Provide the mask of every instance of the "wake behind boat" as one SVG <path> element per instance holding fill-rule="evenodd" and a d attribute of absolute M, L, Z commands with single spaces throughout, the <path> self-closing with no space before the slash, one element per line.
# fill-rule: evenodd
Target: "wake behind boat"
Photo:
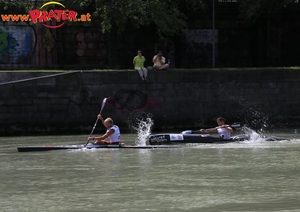
<path fill-rule="evenodd" d="M 199 143 L 225 143 L 241 141 L 246 141 L 251 139 L 251 136 L 247 134 L 243 134 L 235 136 L 228 140 L 220 139 L 222 138 L 212 136 L 208 134 L 183 134 L 185 133 L 174 134 L 170 133 L 172 134 L 153 134 L 149 136 L 149 144 L 152 145 L 176 144 Z M 272 141 L 289 140 L 288 138 L 284 138 L 275 136 L 263 136 L 265 137 L 261 137 L 266 141 Z"/>
<path fill-rule="evenodd" d="M 122 143 L 119 145 L 102 145 L 98 144 L 94 145 L 95 144 L 81 145 L 56 145 L 50 146 L 52 145 L 44 146 L 25 146 L 17 147 L 19 153 L 20 152 L 24 152 L 41 151 L 60 150 L 71 150 L 90 149 L 155 149 L 172 148 L 176 148 L 175 146 L 171 147 L 172 146 L 134 146 L 128 145 L 128 146 Z"/>

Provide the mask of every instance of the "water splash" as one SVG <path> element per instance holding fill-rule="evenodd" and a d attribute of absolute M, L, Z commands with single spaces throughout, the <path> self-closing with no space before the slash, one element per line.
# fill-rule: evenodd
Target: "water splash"
<path fill-rule="evenodd" d="M 135 141 L 135 144 L 139 146 L 145 146 L 149 135 L 151 134 L 151 130 L 154 123 L 152 118 L 152 114 L 143 111 L 141 112 L 134 111 L 129 113 L 123 114 L 123 119 L 125 119 L 128 125 L 131 132 L 132 133 L 137 133 L 137 137 Z"/>
<path fill-rule="evenodd" d="M 231 92 L 230 94 L 228 93 L 227 97 L 230 101 L 232 105 L 230 105 L 230 108 L 234 108 L 235 110 L 234 116 L 236 116 L 240 118 L 242 122 L 243 122 L 252 128 L 254 128 L 261 133 L 265 133 L 268 129 L 268 128 L 272 128 L 273 126 L 272 122 L 270 120 L 270 116 L 269 111 L 265 111 L 265 108 L 261 105 L 259 100 L 257 101 L 252 100 L 250 101 L 244 98 L 242 92 L 236 93 L 235 95 Z"/>
<path fill-rule="evenodd" d="M 252 128 L 246 127 L 248 126 L 243 126 L 241 130 L 242 130 L 242 132 L 248 135 L 249 135 L 250 139 L 246 141 L 242 142 L 245 143 L 258 143 L 263 142 L 265 141 L 264 136 L 263 134 L 251 129 Z"/>
<path fill-rule="evenodd" d="M 135 141 L 135 144 L 139 146 L 145 146 L 148 137 L 151 133 L 151 129 L 153 125 L 154 122 L 153 121 L 151 118 L 148 117 L 144 119 L 137 119 L 138 125 L 137 123 L 137 127 L 133 126 L 137 133 L 137 137 Z"/>

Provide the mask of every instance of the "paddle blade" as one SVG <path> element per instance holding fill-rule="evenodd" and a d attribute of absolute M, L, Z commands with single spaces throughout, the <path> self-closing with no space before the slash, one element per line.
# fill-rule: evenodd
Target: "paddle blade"
<path fill-rule="evenodd" d="M 106 103 L 107 98 L 104 98 L 102 104 L 100 112 L 100 115 Z"/>
<path fill-rule="evenodd" d="M 239 128 L 243 126 L 243 124 L 241 123 L 234 123 L 230 125 L 231 127 L 235 128 Z"/>
<path fill-rule="evenodd" d="M 187 131 L 182 131 L 181 134 L 192 134 L 192 130 L 185 130 Z"/>

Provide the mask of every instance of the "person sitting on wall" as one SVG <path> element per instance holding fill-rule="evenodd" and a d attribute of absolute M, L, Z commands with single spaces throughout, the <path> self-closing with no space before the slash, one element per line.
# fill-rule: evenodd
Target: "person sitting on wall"
<path fill-rule="evenodd" d="M 137 56 L 134 57 L 133 62 L 134 67 L 136 71 L 138 71 L 139 74 L 142 80 L 146 80 L 147 82 L 147 76 L 148 70 L 144 67 L 144 63 L 146 60 L 144 56 L 142 56 L 142 52 L 143 51 L 139 50 L 136 52 L 138 53 Z"/>
<path fill-rule="evenodd" d="M 154 56 L 152 61 L 153 61 L 154 64 L 153 67 L 154 70 L 165 70 L 169 67 L 169 63 L 171 62 L 166 63 L 165 61 L 165 57 L 163 57 L 163 55 L 161 51 L 159 51 L 157 55 Z"/>

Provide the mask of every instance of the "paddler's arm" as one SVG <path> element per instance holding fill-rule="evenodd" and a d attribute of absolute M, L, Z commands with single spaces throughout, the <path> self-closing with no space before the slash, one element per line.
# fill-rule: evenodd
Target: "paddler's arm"
<path fill-rule="evenodd" d="M 229 132 L 232 133 L 233 131 L 233 129 L 229 126 L 231 125 L 223 125 L 219 127 L 224 128 Z"/>
<path fill-rule="evenodd" d="M 98 137 L 89 137 L 88 140 L 92 140 L 99 141 L 103 140 L 107 138 L 115 132 L 115 131 L 116 130 L 112 129 L 110 130 L 103 135 Z"/>
<path fill-rule="evenodd" d="M 104 121 L 105 121 L 101 114 L 98 114 L 97 118 L 100 120 L 101 120 L 101 121 L 104 126 Z"/>
<path fill-rule="evenodd" d="M 198 131 L 206 133 L 217 132 L 217 128 L 211 128 L 209 129 L 201 129 Z"/>

